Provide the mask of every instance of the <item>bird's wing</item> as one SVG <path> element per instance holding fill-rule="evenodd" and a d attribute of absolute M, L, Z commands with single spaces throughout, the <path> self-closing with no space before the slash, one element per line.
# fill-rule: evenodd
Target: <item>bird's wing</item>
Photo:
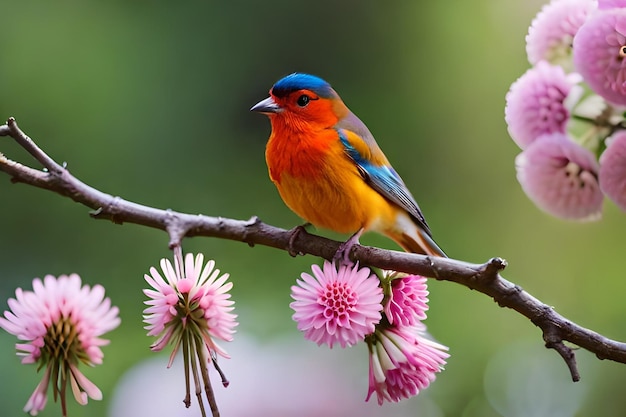
<path fill-rule="evenodd" d="M 347 155 L 354 161 L 364 179 L 369 185 L 383 196 L 407 211 L 418 225 L 432 238 L 432 234 L 418 205 L 401 178 L 391 166 L 367 128 L 357 117 L 350 113 L 351 117 L 344 118 L 336 127 Z"/>
<path fill-rule="evenodd" d="M 348 114 L 339 121 L 334 127 L 338 130 L 345 130 L 355 134 L 361 140 L 358 140 L 353 145 L 363 152 L 364 156 L 380 165 L 390 165 L 389 162 L 375 140 L 373 136 L 365 124 L 352 112 L 348 112 Z M 360 143 L 362 146 L 358 147 Z"/>

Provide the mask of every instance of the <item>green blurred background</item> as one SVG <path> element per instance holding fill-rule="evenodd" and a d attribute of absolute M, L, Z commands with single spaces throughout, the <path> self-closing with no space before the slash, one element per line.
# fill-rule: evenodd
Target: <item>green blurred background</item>
<path fill-rule="evenodd" d="M 504 275 L 579 324 L 614 338 L 625 340 L 623 295 L 626 288 L 622 242 L 626 218 L 607 200 L 603 221 L 590 224 L 567 223 L 542 213 L 526 198 L 515 179 L 514 158 L 519 151 L 508 136 L 503 119 L 504 96 L 511 83 L 527 69 L 523 37 L 542 0 L 490 0 L 431 2 L 320 1 L 316 2 L 266 1 L 105 2 L 86 0 L 59 2 L 12 2 L 4 5 L 0 39 L 0 119 L 15 116 L 23 129 L 58 162 L 66 161 L 72 174 L 100 190 L 155 207 L 241 219 L 256 215 L 271 224 L 289 229 L 301 221 L 284 206 L 266 174 L 263 149 L 270 130 L 267 118 L 247 112 L 279 78 L 294 71 L 312 72 L 330 81 L 351 109 L 365 121 L 421 205 L 439 244 L 452 257 L 477 263 L 499 255 L 510 263 Z M 540 331 L 519 314 L 499 308 L 489 298 L 452 283 L 430 281 L 429 331 L 452 351 L 446 371 L 403 411 L 368 403 L 373 415 L 468 416 L 587 415 L 618 416 L 626 414 L 626 366 L 597 360 L 584 350 L 577 353 L 583 381 L 571 384 L 567 368 L 556 353 L 543 349 Z M 146 228 L 92 220 L 86 208 L 50 192 L 12 183 L 0 173 L 0 302 L 3 309 L 17 287 L 31 288 L 31 278 L 77 272 L 87 284 L 103 283 L 114 304 L 121 308 L 122 326 L 106 336 L 113 342 L 104 348 L 105 365 L 85 371 L 103 390 L 105 399 L 82 408 L 69 399 L 71 416 L 108 416 L 115 386 L 130 367 L 152 356 L 142 325 L 143 274 L 169 254 L 166 233 Z M 289 288 L 301 272 L 320 260 L 310 257 L 290 258 L 285 252 L 221 240 L 198 238 L 185 240 L 185 251 L 203 252 L 232 277 L 241 333 L 261 344 L 301 337 L 291 319 Z M 12 335 L 0 332 L 1 416 L 18 415 L 42 374 L 19 364 Z M 346 403 L 362 403 L 367 385 L 367 356 L 358 348 L 348 366 L 361 377 L 362 395 L 345 397 Z M 247 376 L 245 372 L 229 375 L 234 386 L 239 378 L 259 378 L 259 390 L 273 388 L 280 402 L 280 383 L 273 374 Z M 8 138 L 0 138 L 0 151 L 12 159 L 39 167 Z M 361 242 L 396 249 L 386 238 L 367 235 Z M 60 415 L 60 407 L 50 401 L 42 416 Z M 167 376 L 182 383 L 182 374 L 170 372 Z M 313 389 L 305 395 L 326 400 Z"/>

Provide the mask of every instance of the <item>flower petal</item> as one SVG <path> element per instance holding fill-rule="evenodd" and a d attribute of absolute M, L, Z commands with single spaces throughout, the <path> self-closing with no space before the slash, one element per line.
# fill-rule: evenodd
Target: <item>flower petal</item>
<path fill-rule="evenodd" d="M 599 182 L 602 190 L 621 210 L 626 211 L 626 131 L 619 131 L 610 138 L 607 149 L 604 151 L 600 159 Z"/>
<path fill-rule="evenodd" d="M 523 152 L 517 156 L 516 161 L 517 177 L 523 189 L 529 197 L 539 208 L 557 217 L 586 221 L 598 220 L 601 216 L 603 197 L 597 180 L 599 168 L 594 156 L 590 151 L 582 147 L 563 134 L 544 135 L 534 142 Z"/>

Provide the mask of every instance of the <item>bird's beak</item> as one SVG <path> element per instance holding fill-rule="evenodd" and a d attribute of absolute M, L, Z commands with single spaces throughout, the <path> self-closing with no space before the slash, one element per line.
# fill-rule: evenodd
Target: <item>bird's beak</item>
<path fill-rule="evenodd" d="M 279 113 L 282 109 L 274 100 L 272 97 L 268 97 L 253 106 L 249 111 L 262 113 L 267 114 Z"/>

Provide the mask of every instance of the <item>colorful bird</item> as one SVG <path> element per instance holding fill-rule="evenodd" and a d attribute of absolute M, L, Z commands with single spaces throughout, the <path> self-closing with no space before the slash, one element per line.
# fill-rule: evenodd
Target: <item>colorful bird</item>
<path fill-rule="evenodd" d="M 270 176 L 283 200 L 290 209 L 311 224 L 341 233 L 354 233 L 340 248 L 345 257 L 364 231 L 376 231 L 391 238 L 407 251 L 437 256 L 446 256 L 433 240 L 431 232 L 415 200 L 378 145 L 365 124 L 350 111 L 329 83 L 315 76 L 302 73 L 294 73 L 281 79 L 271 88 L 269 97 L 253 106 L 250 110 L 269 115 L 272 131 L 266 147 L 266 159 Z"/>

